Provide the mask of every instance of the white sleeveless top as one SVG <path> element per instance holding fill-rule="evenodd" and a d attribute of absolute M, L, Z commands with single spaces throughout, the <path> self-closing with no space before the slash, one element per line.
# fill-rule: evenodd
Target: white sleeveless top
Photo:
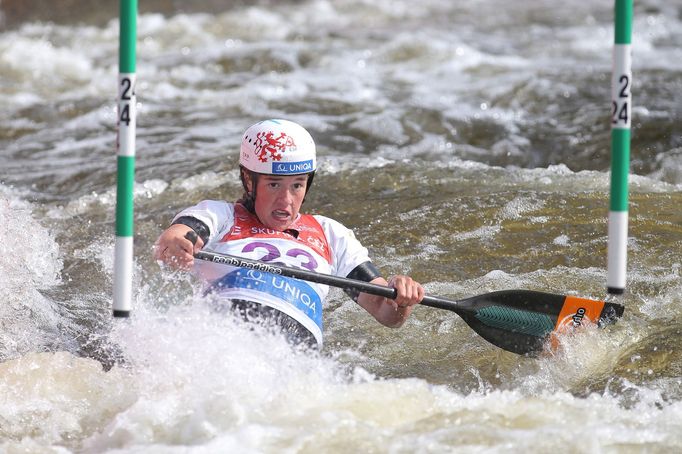
<path fill-rule="evenodd" d="M 204 249 L 212 251 L 344 277 L 360 264 L 370 261 L 367 249 L 363 247 L 355 237 L 352 231 L 338 222 L 326 217 L 317 215 L 300 215 L 286 233 L 269 229 L 241 205 L 220 201 L 207 200 L 180 212 L 176 217 L 190 216 L 203 222 L 208 226 L 210 235 Z M 322 326 L 322 304 L 329 291 L 328 286 L 248 269 L 232 267 L 224 264 L 195 260 L 194 272 L 207 283 L 206 289 L 222 297 L 256 302 L 276 309 L 294 318 L 311 332 L 319 345 L 323 343 Z"/>

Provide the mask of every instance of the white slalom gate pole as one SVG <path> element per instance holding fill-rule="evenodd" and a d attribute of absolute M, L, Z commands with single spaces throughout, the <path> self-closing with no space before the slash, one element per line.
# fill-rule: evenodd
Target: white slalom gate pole
<path fill-rule="evenodd" d="M 119 72 L 118 81 L 118 105 L 117 170 L 116 238 L 114 268 L 113 313 L 114 317 L 128 317 L 131 309 L 133 270 L 133 221 L 134 205 L 133 201 L 135 160 L 136 110 L 135 84 L 136 80 L 135 68 L 136 64 L 136 42 L 137 0 L 120 0 Z"/>
<path fill-rule="evenodd" d="M 612 153 L 610 206 L 608 228 L 608 266 L 607 289 L 609 294 L 623 294 L 626 286 L 628 219 L 628 180 L 630 156 L 632 100 L 631 95 L 632 80 L 631 59 L 631 44 L 633 5 L 633 0 L 615 0 L 615 27 L 612 80 L 612 126 L 611 145 Z"/>

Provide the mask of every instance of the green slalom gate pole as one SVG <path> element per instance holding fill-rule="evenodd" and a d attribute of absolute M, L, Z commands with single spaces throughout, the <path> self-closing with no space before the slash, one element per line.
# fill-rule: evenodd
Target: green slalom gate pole
<path fill-rule="evenodd" d="M 135 84 L 136 80 L 136 64 L 137 14 L 138 4 L 137 0 L 120 0 L 119 72 L 118 81 L 118 105 L 117 170 L 116 236 L 115 246 L 113 306 L 113 317 L 128 317 L 131 309 L 133 269 L 133 223 L 134 206 L 133 199 L 135 164 L 136 110 Z"/>
<path fill-rule="evenodd" d="M 631 58 L 631 45 L 633 6 L 633 0 L 615 0 L 615 33 L 613 59 L 612 88 L 612 113 L 611 146 L 612 155 L 610 204 L 608 230 L 608 256 L 607 289 L 609 294 L 621 294 L 625 292 L 626 282 L 628 220 L 628 180 L 630 157 L 631 123 L 632 102 L 631 93 L 632 81 Z"/>

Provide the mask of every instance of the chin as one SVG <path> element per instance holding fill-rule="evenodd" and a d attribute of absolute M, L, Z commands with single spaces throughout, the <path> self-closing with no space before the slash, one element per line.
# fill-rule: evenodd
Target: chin
<path fill-rule="evenodd" d="M 281 231 L 285 230 L 290 227 L 292 223 L 290 220 L 284 221 L 277 220 L 273 220 L 269 223 L 269 227 L 273 229 Z"/>

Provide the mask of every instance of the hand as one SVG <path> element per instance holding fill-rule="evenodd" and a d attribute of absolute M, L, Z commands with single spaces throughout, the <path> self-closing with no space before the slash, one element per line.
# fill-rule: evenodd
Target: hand
<path fill-rule="evenodd" d="M 392 276 L 388 281 L 388 285 L 396 289 L 397 291 L 397 295 L 393 302 L 394 308 L 408 308 L 417 304 L 423 299 L 425 292 L 421 285 L 408 276 L 400 275 Z"/>
<path fill-rule="evenodd" d="M 194 253 L 200 250 L 204 245 L 203 240 L 199 237 L 194 245 L 185 235 L 192 230 L 190 227 L 180 224 L 176 224 L 171 226 L 162 233 L 157 240 L 154 246 L 154 258 L 173 268 L 187 270 L 191 269 L 194 263 Z"/>

